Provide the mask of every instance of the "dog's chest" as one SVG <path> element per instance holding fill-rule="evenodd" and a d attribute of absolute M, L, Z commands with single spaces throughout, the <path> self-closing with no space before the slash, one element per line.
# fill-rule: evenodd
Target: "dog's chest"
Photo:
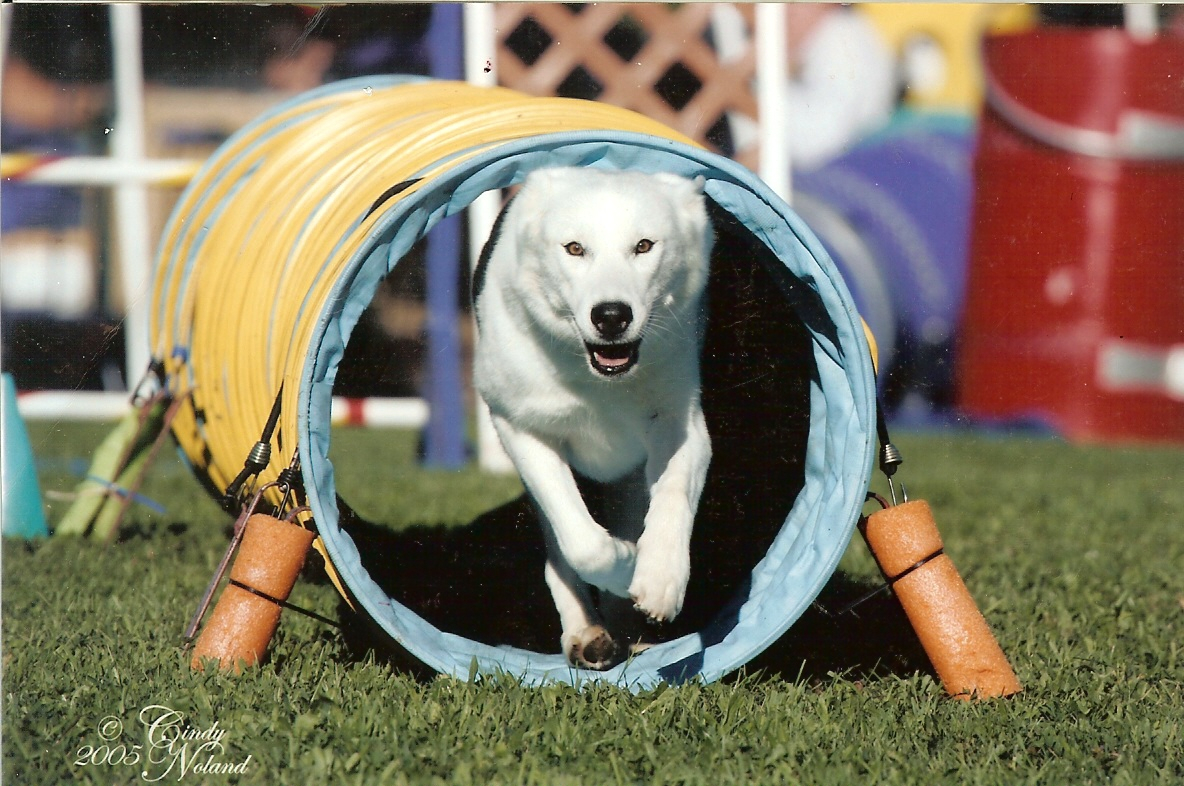
<path fill-rule="evenodd" d="M 576 471 L 592 479 L 605 482 L 615 480 L 645 461 L 647 453 L 645 421 L 629 408 L 625 411 L 620 410 L 581 413 L 570 420 L 564 438 L 568 462 Z"/>
<path fill-rule="evenodd" d="M 513 420 L 521 427 L 546 437 L 560 448 L 569 464 L 579 473 L 598 481 L 614 480 L 643 462 L 647 452 L 647 429 L 650 415 L 641 402 L 628 396 L 576 394 L 573 390 L 559 389 L 537 390 L 532 395 L 517 400 Z"/>

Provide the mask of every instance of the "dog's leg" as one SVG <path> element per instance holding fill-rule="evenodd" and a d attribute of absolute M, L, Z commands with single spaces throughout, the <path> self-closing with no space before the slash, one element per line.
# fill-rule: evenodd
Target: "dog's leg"
<path fill-rule="evenodd" d="M 545 578 L 560 616 L 562 630 L 561 641 L 562 650 L 571 664 L 580 667 L 601 670 L 609 668 L 620 661 L 620 649 L 596 614 L 589 586 L 582 581 L 560 555 L 556 554 L 548 558 L 545 570 Z"/>
<path fill-rule="evenodd" d="M 599 670 L 608 669 L 620 661 L 620 649 L 604 625 L 595 603 L 591 587 L 578 576 L 560 552 L 550 528 L 544 528 L 544 535 L 548 556 L 544 576 L 561 621 L 561 647 L 570 664 L 579 667 Z M 602 599 L 616 597 L 609 593 L 602 593 Z"/>
<path fill-rule="evenodd" d="M 694 518 L 705 481 L 711 453 L 710 442 L 702 411 L 696 403 L 689 411 L 684 421 L 662 419 L 654 424 L 650 434 L 650 450 L 646 473 L 650 488 L 650 501 L 642 533 L 637 544 L 638 551 L 636 565 L 629 592 L 637 607 L 655 621 L 671 621 L 681 610 L 690 571 L 690 542 Z"/>
<path fill-rule="evenodd" d="M 532 434 L 517 429 L 502 417 L 494 416 L 493 420 L 502 442 L 547 524 L 558 550 L 580 579 L 603 590 L 627 597 L 636 557 L 636 545 L 611 535 L 593 519 L 583 501 L 570 467 L 555 448 Z"/>
<path fill-rule="evenodd" d="M 582 496 L 591 514 L 610 534 L 635 544 L 642 533 L 650 496 L 644 463 L 623 477 L 611 482 L 603 483 L 577 478 Z M 596 599 L 596 608 L 601 624 L 608 630 L 618 649 L 618 658 L 642 651 L 653 643 L 653 627 L 646 624 L 646 616 L 638 612 L 632 599 L 603 591 Z"/>

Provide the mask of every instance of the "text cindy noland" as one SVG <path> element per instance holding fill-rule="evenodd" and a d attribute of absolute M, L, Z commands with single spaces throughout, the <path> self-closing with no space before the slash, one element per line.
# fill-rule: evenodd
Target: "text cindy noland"
<path fill-rule="evenodd" d="M 146 782 L 183 779 L 190 775 L 208 779 L 212 776 L 245 774 L 251 765 L 252 755 L 241 758 L 231 757 L 227 749 L 227 731 L 216 721 L 203 728 L 195 726 L 187 720 L 183 713 L 163 705 L 156 704 L 143 707 L 138 714 L 139 734 L 128 732 L 121 719 L 113 715 L 104 717 L 95 727 L 96 741 L 86 741 L 77 750 L 73 764 L 78 767 L 116 767 L 139 768 L 139 778 Z"/>

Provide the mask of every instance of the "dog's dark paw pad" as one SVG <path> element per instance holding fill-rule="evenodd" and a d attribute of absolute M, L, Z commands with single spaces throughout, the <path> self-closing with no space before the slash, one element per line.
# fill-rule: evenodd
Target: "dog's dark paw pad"
<path fill-rule="evenodd" d="M 616 643 L 608 634 L 604 633 L 583 647 L 583 659 L 594 668 L 606 668 L 614 663 L 618 654 L 618 648 Z"/>
<path fill-rule="evenodd" d="M 569 661 L 575 666 L 596 670 L 604 670 L 610 668 L 620 661 L 620 648 L 606 630 L 597 626 L 598 630 L 589 629 L 584 633 L 592 635 L 587 640 L 574 642 L 568 654 Z"/>

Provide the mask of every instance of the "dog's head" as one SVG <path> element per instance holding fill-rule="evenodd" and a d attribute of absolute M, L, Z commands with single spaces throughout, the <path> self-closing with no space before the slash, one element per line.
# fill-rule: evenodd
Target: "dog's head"
<path fill-rule="evenodd" d="M 701 298 L 706 285 L 713 234 L 707 215 L 702 179 L 691 180 L 674 174 L 606 171 L 583 168 L 540 169 L 529 174 L 516 200 L 519 261 L 518 282 L 527 297 L 548 313 L 535 315 L 558 337 L 581 345 L 591 370 L 602 377 L 626 376 L 644 355 L 644 345 L 701 340 Z"/>

